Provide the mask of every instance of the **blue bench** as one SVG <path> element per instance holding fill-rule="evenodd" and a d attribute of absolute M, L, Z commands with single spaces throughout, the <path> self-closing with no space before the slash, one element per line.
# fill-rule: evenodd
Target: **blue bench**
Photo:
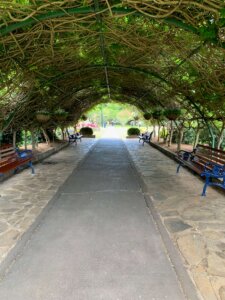
<path fill-rule="evenodd" d="M 197 145 L 195 149 L 191 152 L 184 151 L 182 150 L 178 152 L 178 158 L 179 164 L 177 168 L 177 172 L 178 174 L 181 166 L 187 167 L 204 178 L 205 178 L 205 182 L 202 193 L 202 196 L 206 196 L 206 190 L 208 186 L 217 186 L 225 190 L 225 151 L 220 150 L 206 146 L 202 145 Z"/>
<path fill-rule="evenodd" d="M 0 176 L 2 176 L 7 173 L 11 171 L 15 171 L 13 172 L 15 173 L 20 169 L 25 166 L 29 166 L 31 169 L 33 174 L 35 173 L 34 168 L 32 163 L 33 157 L 32 151 L 31 150 L 27 150 L 21 151 L 17 149 L 14 149 L 12 145 L 8 145 L 1 148 L 0 149 Z"/>
<path fill-rule="evenodd" d="M 153 131 L 150 133 L 146 133 L 139 135 L 139 143 L 142 141 L 144 147 L 144 143 L 150 143 L 153 133 Z"/>
<path fill-rule="evenodd" d="M 69 143 L 77 143 L 77 140 L 80 140 L 81 143 L 83 135 L 81 135 L 78 133 L 70 135 L 69 136 Z"/>

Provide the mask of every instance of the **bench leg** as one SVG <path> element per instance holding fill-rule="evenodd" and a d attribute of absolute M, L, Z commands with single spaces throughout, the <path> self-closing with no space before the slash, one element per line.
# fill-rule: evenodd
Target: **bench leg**
<path fill-rule="evenodd" d="M 74 139 L 70 141 L 71 145 L 76 144 L 76 139 Z"/>
<path fill-rule="evenodd" d="M 206 180 L 206 182 L 205 182 L 201 196 L 206 196 L 206 190 L 208 186 L 210 183 L 210 179 L 207 175 Z"/>
<path fill-rule="evenodd" d="M 180 162 L 179 165 L 178 165 L 176 173 L 179 173 L 180 168 L 182 165 Z"/>
<path fill-rule="evenodd" d="M 32 170 L 32 174 L 35 174 L 35 172 L 32 162 L 30 160 L 29 165 L 29 166 Z"/>
<path fill-rule="evenodd" d="M 16 168 L 13 173 L 16 174 L 19 169 L 20 168 Z"/>

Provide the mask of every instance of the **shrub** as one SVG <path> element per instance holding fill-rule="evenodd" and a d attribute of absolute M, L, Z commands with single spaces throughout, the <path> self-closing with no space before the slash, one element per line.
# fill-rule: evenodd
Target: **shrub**
<path fill-rule="evenodd" d="M 193 144 L 195 139 L 195 134 L 196 136 L 195 130 L 192 128 L 185 130 L 184 134 L 183 143 L 186 144 Z"/>
<path fill-rule="evenodd" d="M 2 144 L 13 144 L 13 133 L 9 132 L 4 132 L 2 135 L 1 145 Z M 22 136 L 22 131 L 20 130 L 19 129 L 16 133 L 16 144 L 19 145 L 21 144 L 23 139 Z"/>
<path fill-rule="evenodd" d="M 140 129 L 139 128 L 131 127 L 133 128 L 129 128 L 127 131 L 128 136 L 135 135 L 140 135 Z"/>
<path fill-rule="evenodd" d="M 202 144 L 209 144 L 211 147 L 212 139 L 212 138 L 208 129 L 209 128 L 205 128 L 202 130 L 201 131 L 199 139 L 199 143 Z"/>
<path fill-rule="evenodd" d="M 83 135 L 93 135 L 93 129 L 89 127 L 84 127 L 80 129 L 80 134 Z"/>

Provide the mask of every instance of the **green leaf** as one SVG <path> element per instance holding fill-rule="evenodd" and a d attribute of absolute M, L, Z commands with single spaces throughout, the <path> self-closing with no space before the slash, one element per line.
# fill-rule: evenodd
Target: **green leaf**
<path fill-rule="evenodd" d="M 201 38 L 205 41 L 216 41 L 217 39 L 217 31 L 218 31 L 214 24 L 213 24 L 211 25 L 210 25 L 206 27 L 201 27 L 199 31 L 200 35 Z"/>
<path fill-rule="evenodd" d="M 225 19 L 225 8 L 223 8 L 222 10 L 221 8 L 220 15 L 223 19 L 224 17 Z"/>

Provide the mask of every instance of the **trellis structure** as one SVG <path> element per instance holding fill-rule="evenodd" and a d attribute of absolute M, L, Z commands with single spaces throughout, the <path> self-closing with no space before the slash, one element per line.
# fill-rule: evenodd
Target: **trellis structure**
<path fill-rule="evenodd" d="M 153 106 L 180 106 L 206 120 L 207 117 L 225 120 L 225 2 L 220 0 L 204 0 L 190 1 L 186 0 L 124 1 L 95 0 L 79 1 L 46 1 L 26 0 L 4 1 L 0 0 L 0 81 L 1 131 L 10 126 L 15 129 L 37 127 L 35 113 L 40 110 L 47 110 L 51 112 L 58 108 L 64 109 L 69 113 L 65 122 L 69 123 L 77 120 L 85 110 L 102 101 L 106 98 L 134 104 L 144 111 Z M 51 120 L 47 126 L 56 126 L 55 120 Z"/>

